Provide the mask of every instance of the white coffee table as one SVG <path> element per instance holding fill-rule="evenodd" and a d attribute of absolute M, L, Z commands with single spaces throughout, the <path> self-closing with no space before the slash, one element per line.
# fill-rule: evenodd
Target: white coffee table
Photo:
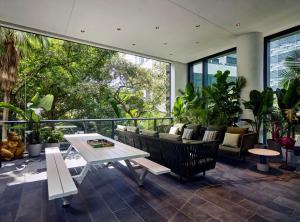
<path fill-rule="evenodd" d="M 259 164 L 258 162 L 257 165 L 257 170 L 265 172 L 268 172 L 269 170 L 268 157 L 276 156 L 280 155 L 280 153 L 276 151 L 268 149 L 262 148 L 252 148 L 254 149 L 249 149 L 248 152 L 254 154 L 254 155 L 258 155 L 260 158 Z"/>

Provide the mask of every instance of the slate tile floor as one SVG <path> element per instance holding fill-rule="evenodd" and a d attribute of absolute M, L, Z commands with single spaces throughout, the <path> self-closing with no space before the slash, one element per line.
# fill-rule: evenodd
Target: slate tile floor
<path fill-rule="evenodd" d="M 251 167 L 256 162 L 250 159 L 246 162 L 233 161 L 224 161 L 224 159 L 217 163 L 216 169 L 207 172 L 207 176 L 198 175 L 192 182 L 180 183 L 175 177 L 168 175 L 161 176 L 147 175 L 144 187 L 140 188 L 131 179 L 127 169 L 120 164 L 104 169 L 93 169 L 88 175 L 79 188 L 80 193 L 73 197 L 71 206 L 67 208 L 62 208 L 60 200 L 48 201 L 47 187 L 44 156 L 33 159 L 27 158 L 10 162 L 4 162 L 4 167 L 0 169 L 0 222 L 21 221 L 19 222 L 52 221 L 81 221 L 85 222 L 94 221 L 153 221 L 157 222 L 162 221 L 231 221 L 300 221 L 300 173 L 280 172 L 276 170 L 276 174 L 266 175 L 255 172 Z M 66 161 L 75 168 L 70 169 L 73 174 L 81 168 L 76 164 L 83 165 L 84 162 L 76 153 Z M 278 164 L 273 164 L 273 168 L 278 168 Z"/>

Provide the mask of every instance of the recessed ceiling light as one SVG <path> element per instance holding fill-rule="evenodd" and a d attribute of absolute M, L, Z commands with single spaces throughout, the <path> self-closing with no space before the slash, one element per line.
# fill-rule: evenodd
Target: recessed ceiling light
<path fill-rule="evenodd" d="M 82 28 L 81 33 L 85 33 L 85 29 L 84 31 Z"/>
<path fill-rule="evenodd" d="M 198 28 L 202 25 L 197 25 L 194 27 Z"/>
<path fill-rule="evenodd" d="M 198 40 L 197 42 L 194 43 L 199 44 Z"/>
<path fill-rule="evenodd" d="M 166 41 L 164 44 L 163 42 L 163 45 L 167 45 Z"/>
<path fill-rule="evenodd" d="M 155 29 L 157 30 L 161 27 L 158 26 L 156 26 Z"/>
<path fill-rule="evenodd" d="M 121 28 L 118 28 L 115 30 L 120 31 L 121 31 Z"/>
<path fill-rule="evenodd" d="M 135 46 L 137 44 L 133 43 L 132 46 Z"/>
<path fill-rule="evenodd" d="M 240 27 L 240 23 L 236 23 L 235 27 L 236 25 L 236 27 Z"/>
<path fill-rule="evenodd" d="M 168 54 L 171 55 L 173 55 L 173 53 Z"/>

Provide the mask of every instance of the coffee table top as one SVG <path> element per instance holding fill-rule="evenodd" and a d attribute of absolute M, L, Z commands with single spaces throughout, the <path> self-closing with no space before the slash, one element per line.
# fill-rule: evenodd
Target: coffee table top
<path fill-rule="evenodd" d="M 272 150 L 263 148 L 252 148 L 254 149 L 249 149 L 248 152 L 256 155 L 269 156 L 277 156 L 281 154 L 277 151 Z"/>

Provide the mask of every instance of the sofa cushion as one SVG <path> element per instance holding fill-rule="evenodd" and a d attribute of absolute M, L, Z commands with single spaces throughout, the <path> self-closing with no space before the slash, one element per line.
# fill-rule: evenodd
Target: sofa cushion
<path fill-rule="evenodd" d="M 216 138 L 218 131 L 212 131 L 206 130 L 203 138 L 203 141 L 214 141 Z"/>
<path fill-rule="evenodd" d="M 241 152 L 240 151 L 240 149 L 236 147 L 232 147 L 221 145 L 219 145 L 219 150 L 227 151 L 237 153 Z"/>
<path fill-rule="evenodd" d="M 117 128 L 116 129 L 120 131 L 126 131 L 127 129 L 127 127 L 122 125 L 117 125 Z"/>
<path fill-rule="evenodd" d="M 195 138 L 199 138 L 200 135 L 199 134 L 201 126 L 202 125 L 196 124 L 188 124 L 186 127 L 186 129 L 191 129 L 193 130 L 193 134 L 192 138 L 194 139 Z"/>
<path fill-rule="evenodd" d="M 225 126 L 209 125 L 211 126 L 208 126 L 207 130 L 210 131 L 216 131 L 218 132 L 216 138 L 216 140 L 222 142 L 224 138 L 225 133 L 227 129 L 227 127 Z"/>
<path fill-rule="evenodd" d="M 185 124 L 181 123 L 180 123 L 173 124 L 175 125 L 173 126 L 178 128 L 178 134 L 182 134 L 183 132 L 183 130 L 185 126 Z"/>
<path fill-rule="evenodd" d="M 225 133 L 225 135 L 222 145 L 225 146 L 234 147 L 238 147 L 239 140 L 240 136 L 240 134 Z"/>
<path fill-rule="evenodd" d="M 182 139 L 182 142 L 186 144 L 197 144 L 206 143 L 206 141 L 199 140 L 195 140 L 189 139 L 191 140 L 186 139 Z"/>
<path fill-rule="evenodd" d="M 169 133 L 169 134 L 176 135 L 178 134 L 179 130 L 179 128 L 174 126 L 170 128 Z"/>
<path fill-rule="evenodd" d="M 248 133 L 248 128 L 234 127 L 227 127 L 227 131 L 226 131 L 227 133 L 236 134 L 244 134 Z"/>
<path fill-rule="evenodd" d="M 164 139 L 174 141 L 181 141 L 181 135 L 176 135 L 164 133 L 159 133 L 159 137 L 160 139 Z"/>
<path fill-rule="evenodd" d="M 193 129 L 189 129 L 185 128 L 183 132 L 182 139 L 188 139 L 188 140 L 192 139 L 193 133 Z"/>
<path fill-rule="evenodd" d="M 127 131 L 131 132 L 136 133 L 138 134 L 139 132 L 139 128 L 134 126 L 127 126 Z"/>
<path fill-rule="evenodd" d="M 158 132 L 156 131 L 151 130 L 147 130 L 143 129 L 141 132 L 142 136 L 143 135 L 154 137 L 158 137 Z"/>

